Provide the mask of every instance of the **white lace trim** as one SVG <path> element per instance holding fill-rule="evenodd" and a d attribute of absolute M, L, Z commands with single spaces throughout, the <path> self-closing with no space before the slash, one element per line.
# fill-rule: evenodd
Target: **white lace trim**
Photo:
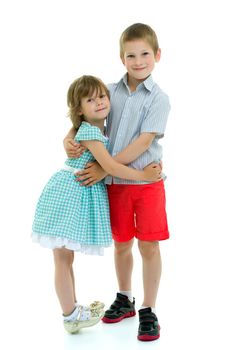
<path fill-rule="evenodd" d="M 52 249 L 65 247 L 66 248 L 75 251 L 90 255 L 98 255 L 103 256 L 104 254 L 104 248 L 108 247 L 110 246 L 102 247 L 104 246 L 88 245 L 84 245 L 66 238 L 58 237 L 52 237 L 39 235 L 35 233 L 32 233 L 32 240 L 34 243 L 38 243 L 43 247 Z"/>

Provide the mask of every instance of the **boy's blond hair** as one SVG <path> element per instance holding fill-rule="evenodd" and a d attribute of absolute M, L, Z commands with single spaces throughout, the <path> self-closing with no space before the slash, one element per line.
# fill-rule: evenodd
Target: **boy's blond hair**
<path fill-rule="evenodd" d="M 136 23 L 132 25 L 125 29 L 120 38 L 120 56 L 122 60 L 124 56 L 124 46 L 126 42 L 133 41 L 138 39 L 142 39 L 148 42 L 154 52 L 155 56 L 159 48 L 158 40 L 156 34 L 152 28 L 148 25 L 141 23 Z"/>
<path fill-rule="evenodd" d="M 70 118 L 74 127 L 78 129 L 80 125 L 83 120 L 82 116 L 80 114 L 81 102 L 82 98 L 90 96 L 91 97 L 94 93 L 99 94 L 103 92 L 110 98 L 109 92 L 105 84 L 99 79 L 93 76 L 84 75 L 74 81 L 70 86 L 68 90 L 67 97 L 67 102 L 69 109 L 68 115 Z"/>

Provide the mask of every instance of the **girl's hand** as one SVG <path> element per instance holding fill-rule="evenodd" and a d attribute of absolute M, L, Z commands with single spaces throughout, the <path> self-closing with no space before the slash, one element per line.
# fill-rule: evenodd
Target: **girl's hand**
<path fill-rule="evenodd" d="M 143 169 L 143 171 L 145 174 L 145 181 L 154 182 L 160 181 L 162 179 L 161 174 L 161 164 L 151 163 Z"/>
<path fill-rule="evenodd" d="M 63 143 L 65 150 L 66 153 L 69 158 L 79 158 L 85 150 L 87 148 L 81 145 L 81 144 L 76 142 L 71 138 L 65 138 L 63 142 Z"/>
<path fill-rule="evenodd" d="M 79 181 L 81 186 L 89 187 L 95 184 L 103 179 L 107 174 L 98 163 L 99 162 L 91 162 L 86 164 L 85 169 L 74 174 L 77 176 L 76 182 L 77 181 Z"/>

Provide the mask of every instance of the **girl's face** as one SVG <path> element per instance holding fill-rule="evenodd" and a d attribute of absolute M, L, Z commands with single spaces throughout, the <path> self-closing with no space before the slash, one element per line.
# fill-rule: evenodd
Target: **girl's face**
<path fill-rule="evenodd" d="M 158 62 L 160 58 L 160 51 L 159 49 L 155 55 L 153 50 L 147 41 L 142 39 L 137 39 L 132 41 L 126 42 L 124 46 L 124 55 L 122 61 L 126 68 L 128 73 L 129 79 L 134 79 L 139 82 L 144 80 L 150 75 L 154 68 L 155 62 Z"/>
<path fill-rule="evenodd" d="M 83 98 L 82 98 L 81 102 L 80 115 L 83 115 L 85 120 L 91 124 L 99 126 L 106 118 L 110 111 L 110 102 L 108 97 L 104 91 L 103 91 L 96 93 L 95 91 L 91 96 L 87 96 Z"/>

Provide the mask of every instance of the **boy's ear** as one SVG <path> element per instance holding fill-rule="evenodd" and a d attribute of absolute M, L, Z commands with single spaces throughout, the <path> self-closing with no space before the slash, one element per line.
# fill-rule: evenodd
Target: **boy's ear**
<path fill-rule="evenodd" d="M 121 62 L 122 60 L 123 65 L 125 65 L 125 61 L 123 56 L 122 58 L 120 55 Z"/>
<path fill-rule="evenodd" d="M 159 47 L 158 49 L 155 56 L 155 62 L 159 62 L 161 57 L 161 50 Z"/>

